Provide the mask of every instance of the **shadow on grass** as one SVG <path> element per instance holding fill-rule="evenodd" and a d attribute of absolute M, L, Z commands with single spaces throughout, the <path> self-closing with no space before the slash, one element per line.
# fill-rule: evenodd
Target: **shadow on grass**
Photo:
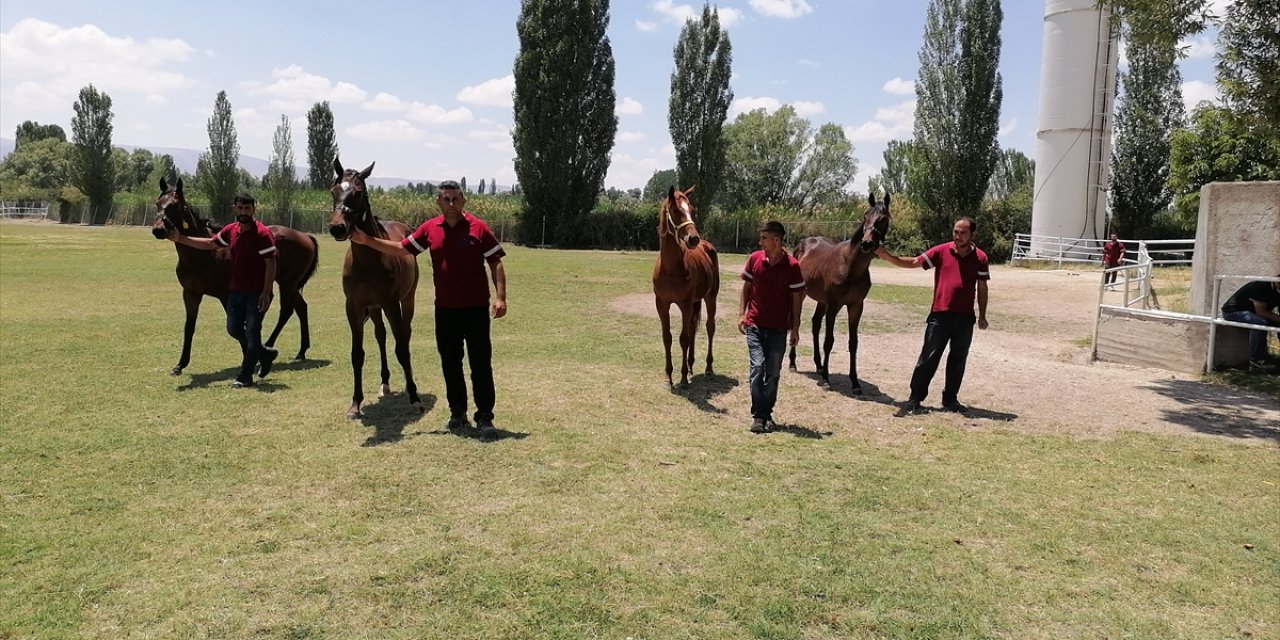
<path fill-rule="evenodd" d="M 203 389 L 215 384 L 224 383 L 229 386 L 238 374 L 240 370 L 239 366 L 225 368 L 225 369 L 214 372 L 191 374 L 186 383 L 177 387 L 176 390 L 180 392 L 196 389 Z"/>
<path fill-rule="evenodd" d="M 777 427 L 770 432 L 773 433 L 786 433 L 794 436 L 800 438 L 819 440 L 833 436 L 833 431 L 822 432 L 798 425 L 782 424 L 777 424 Z"/>
<path fill-rule="evenodd" d="M 274 363 L 271 370 L 272 374 L 283 371 L 302 371 L 316 369 L 330 366 L 333 362 L 323 359 L 309 359 L 305 360 L 298 360 L 278 361 Z"/>
<path fill-rule="evenodd" d="M 267 378 L 259 378 L 255 375 L 255 388 L 261 388 L 266 391 L 277 390 L 283 385 L 271 383 L 272 376 L 283 371 L 300 371 L 326 367 L 331 365 L 331 360 L 314 359 L 299 361 L 295 360 L 274 363 L 271 373 Z M 239 366 L 233 366 L 214 372 L 191 374 L 186 383 L 177 387 L 177 391 L 186 391 L 196 389 L 202 389 L 224 382 L 229 386 L 240 372 Z"/>
<path fill-rule="evenodd" d="M 496 434 L 491 438 L 482 438 L 474 425 L 469 425 L 461 429 L 451 430 L 441 428 L 426 433 L 432 435 L 450 435 L 458 437 L 477 440 L 478 442 L 489 444 L 504 440 L 521 440 L 530 436 L 530 434 L 522 432 L 513 432 L 498 428 Z"/>
<path fill-rule="evenodd" d="M 423 410 L 419 410 L 409 405 L 407 396 L 402 391 L 378 398 L 376 403 L 362 407 L 361 424 L 367 427 L 372 426 L 376 431 L 360 446 L 368 447 L 399 442 L 405 438 L 404 430 L 407 426 L 419 422 L 435 405 L 438 399 L 432 394 L 420 394 Z M 420 431 L 409 435 L 421 435 Z"/>
<path fill-rule="evenodd" d="M 936 412 L 942 414 L 951 413 L 965 418 L 990 420 L 1004 422 L 1011 422 L 1019 418 L 1017 414 L 996 411 L 975 407 L 971 405 L 966 405 L 966 410 L 959 413 L 948 411 L 939 407 L 935 408 L 924 405 L 914 412 L 908 412 L 906 401 L 898 403 L 890 403 L 898 407 L 898 411 L 892 416 L 896 418 L 924 415 Z"/>
<path fill-rule="evenodd" d="M 1171 423 L 1184 426 L 1202 433 L 1245 439 L 1265 439 L 1280 442 L 1280 424 L 1265 417 L 1267 413 L 1276 411 L 1280 404 L 1278 399 L 1261 393 L 1208 382 L 1170 379 L 1153 382 L 1147 388 L 1180 403 L 1181 407 L 1173 410 L 1164 410 L 1163 419 Z"/>
<path fill-rule="evenodd" d="M 892 397 L 884 394 L 878 386 L 865 380 L 860 380 L 861 394 L 852 394 L 852 385 L 847 374 L 838 374 L 830 377 L 831 383 L 830 392 L 843 394 L 853 399 L 891 406 L 895 406 L 899 403 Z M 813 381 L 816 386 L 822 381 L 822 376 L 815 371 L 805 371 L 791 370 L 790 374 L 803 376 Z"/>
<path fill-rule="evenodd" d="M 713 405 L 712 401 L 715 397 L 726 394 L 739 384 L 738 379 L 714 373 L 712 374 L 699 374 L 691 377 L 688 387 L 681 388 L 678 384 L 671 388 L 673 394 L 683 397 L 704 412 L 719 414 L 726 414 L 728 410 Z"/>

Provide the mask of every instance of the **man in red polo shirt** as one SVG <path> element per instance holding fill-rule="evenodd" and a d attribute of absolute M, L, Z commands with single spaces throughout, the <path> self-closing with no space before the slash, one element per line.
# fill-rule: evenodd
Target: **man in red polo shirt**
<path fill-rule="evenodd" d="M 935 246 L 911 261 L 892 255 L 882 247 L 876 250 L 878 256 L 900 267 L 934 269 L 935 290 L 930 314 L 927 319 L 923 348 L 915 366 L 911 381 L 911 393 L 903 414 L 919 413 L 921 402 L 928 396 L 928 387 L 940 363 L 944 349 L 950 344 L 945 373 L 946 378 L 942 394 L 942 406 L 945 411 L 963 412 L 967 409 L 958 400 L 958 394 L 963 378 L 975 322 L 980 329 L 988 329 L 987 314 L 989 267 L 986 254 L 971 242 L 976 226 L 972 218 L 964 217 L 957 220 L 953 228 L 953 241 Z M 975 297 L 978 309 L 976 319 L 974 313 Z"/>
<path fill-rule="evenodd" d="M 744 283 L 740 301 L 739 331 L 747 336 L 752 424 L 749 430 L 754 433 L 764 433 L 778 428 L 771 415 L 777 398 L 781 367 L 789 333 L 791 347 L 798 343 L 799 318 L 805 294 L 805 282 L 798 261 L 783 249 L 786 228 L 778 221 L 769 221 L 758 228 L 760 249 L 749 256 L 740 275 Z"/>
<path fill-rule="evenodd" d="M 1103 250 L 1102 258 L 1104 270 L 1121 266 L 1125 249 L 1125 245 L 1119 241 L 1117 233 L 1111 233 L 1108 242 L 1103 245 Z M 1104 284 L 1113 284 L 1116 280 L 1117 272 L 1104 273 Z"/>
<path fill-rule="evenodd" d="M 375 238 L 354 229 L 350 240 L 391 255 L 431 253 L 435 294 L 435 332 L 451 415 L 446 425 L 447 430 L 457 431 L 467 427 L 468 394 L 462 364 L 464 350 L 470 365 L 476 408 L 474 416 L 478 434 L 483 439 L 493 439 L 499 434 L 493 423 L 495 399 L 489 317 L 502 318 L 507 312 L 505 271 L 501 260 L 506 254 L 488 225 L 464 210 L 465 196 L 456 181 L 446 180 L 439 184 L 437 204 L 443 214 L 427 220 L 401 242 Z M 496 293 L 491 307 L 485 270 L 487 262 Z"/>
<path fill-rule="evenodd" d="M 273 284 L 275 279 L 277 250 L 273 235 L 268 228 L 254 217 L 256 210 L 255 198 L 245 193 L 236 195 L 232 204 L 237 222 L 227 225 L 211 238 L 199 238 L 176 233 L 172 228 L 168 239 L 198 249 L 212 251 L 226 247 L 230 249 L 231 277 L 226 305 L 228 333 L 239 341 L 242 349 L 242 365 L 233 385 L 237 388 L 253 387 L 253 371 L 260 362 L 262 367 L 260 375 L 266 376 L 278 351 L 264 346 L 261 337 L 262 321 L 273 297 Z"/>

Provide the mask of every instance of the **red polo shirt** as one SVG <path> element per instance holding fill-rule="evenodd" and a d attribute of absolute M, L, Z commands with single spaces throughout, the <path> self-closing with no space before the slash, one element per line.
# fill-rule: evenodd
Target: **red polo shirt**
<path fill-rule="evenodd" d="M 415 256 L 429 250 L 432 259 L 434 284 L 436 295 L 435 306 L 442 308 L 466 308 L 488 306 L 489 287 L 484 264 L 496 265 L 506 254 L 488 225 L 464 210 L 461 220 L 450 228 L 442 215 L 429 219 L 402 241 L 402 246 Z"/>
<path fill-rule="evenodd" d="M 1120 266 L 1122 258 L 1125 252 L 1125 245 L 1117 240 L 1107 242 L 1103 247 L 1103 260 L 1105 264 L 1113 266 Z"/>
<path fill-rule="evenodd" d="M 982 250 L 974 246 L 968 255 L 962 257 L 957 253 L 954 241 L 932 247 L 921 256 L 923 266 L 926 270 L 931 268 L 935 269 L 935 288 L 931 312 L 949 312 L 968 315 L 975 315 L 976 282 L 980 280 L 984 281 L 989 280 L 988 258 Z"/>
<path fill-rule="evenodd" d="M 794 293 L 805 291 L 805 281 L 798 260 L 786 253 L 783 259 L 771 265 L 764 250 L 758 250 L 750 255 L 740 275 L 743 280 L 752 283 L 746 316 L 746 324 L 768 329 L 789 330 L 792 311 L 792 297 Z"/>
<path fill-rule="evenodd" d="M 229 290 L 233 292 L 263 292 L 265 283 L 266 258 L 278 256 L 274 237 L 270 230 L 259 221 L 255 219 L 252 227 L 242 232 L 240 223 L 234 222 L 222 228 L 213 238 L 221 246 L 230 248 L 231 268 L 231 277 Z"/>

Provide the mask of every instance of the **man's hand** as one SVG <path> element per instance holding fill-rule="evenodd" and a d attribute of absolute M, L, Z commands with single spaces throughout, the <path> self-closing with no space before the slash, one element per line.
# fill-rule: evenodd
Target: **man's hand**
<path fill-rule="evenodd" d="M 258 308 L 259 312 L 265 313 L 270 307 L 273 296 L 272 292 L 265 292 L 259 295 Z"/>
<path fill-rule="evenodd" d="M 799 340 L 799 336 L 798 327 L 790 329 L 790 346 L 793 347 L 797 346 Z"/>
<path fill-rule="evenodd" d="M 888 253 L 884 246 L 880 244 L 875 250 L 875 255 L 882 259 L 887 259 Z"/>
<path fill-rule="evenodd" d="M 504 299 L 496 299 L 493 304 L 491 313 L 493 318 L 496 319 L 504 317 L 507 311 L 507 305 Z"/>
<path fill-rule="evenodd" d="M 988 329 L 988 320 L 984 317 L 980 317 L 978 321 L 978 325 L 979 329 L 984 330 Z"/>
<path fill-rule="evenodd" d="M 368 235 L 360 229 L 358 227 L 352 226 L 349 236 L 350 241 L 355 244 L 365 245 L 368 244 Z"/>
<path fill-rule="evenodd" d="M 746 315 L 745 313 L 740 316 L 737 325 L 738 331 L 745 336 L 747 324 L 746 319 Z"/>

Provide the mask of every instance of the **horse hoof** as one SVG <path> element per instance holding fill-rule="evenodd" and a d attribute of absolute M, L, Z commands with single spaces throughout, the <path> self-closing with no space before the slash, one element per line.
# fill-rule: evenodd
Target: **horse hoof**
<path fill-rule="evenodd" d="M 347 412 L 346 416 L 348 420 L 356 420 L 362 417 L 362 414 L 359 408 L 354 407 Z"/>
<path fill-rule="evenodd" d="M 391 390 L 388 384 L 384 384 L 380 386 L 379 397 L 385 397 L 391 394 Z"/>
<path fill-rule="evenodd" d="M 830 390 L 831 388 L 829 381 L 825 380 L 820 380 L 817 384 L 821 389 L 826 390 Z"/>
<path fill-rule="evenodd" d="M 798 372 L 798 367 L 794 364 L 789 365 L 789 370 L 793 372 Z"/>
<path fill-rule="evenodd" d="M 299 362 L 306 361 L 306 357 L 304 353 L 300 353 L 295 356 L 293 360 L 296 362 Z"/>
<path fill-rule="evenodd" d="M 174 377 L 180 376 L 182 373 L 182 368 L 176 367 L 171 370 L 170 375 Z"/>
<path fill-rule="evenodd" d="M 856 395 L 858 396 L 863 395 L 863 389 L 859 386 L 855 386 L 850 391 L 851 395 Z"/>
<path fill-rule="evenodd" d="M 418 410 L 421 413 L 425 413 L 426 410 L 424 405 L 420 401 L 416 401 L 411 403 L 411 407 Z"/>

